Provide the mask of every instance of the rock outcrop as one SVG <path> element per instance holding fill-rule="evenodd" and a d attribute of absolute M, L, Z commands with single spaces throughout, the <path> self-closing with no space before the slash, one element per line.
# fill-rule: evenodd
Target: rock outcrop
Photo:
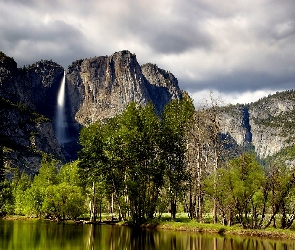
<path fill-rule="evenodd" d="M 109 56 L 96 57 L 88 59 L 75 61 L 68 69 L 66 74 L 69 103 L 71 117 L 75 117 L 75 120 L 82 125 L 86 125 L 100 119 L 112 117 L 123 111 L 128 103 L 132 102 L 136 102 L 142 106 L 152 101 L 157 111 L 161 112 L 166 104 L 172 99 L 182 97 L 181 91 L 178 86 L 178 81 L 172 74 L 160 69 L 155 65 L 147 64 L 142 67 L 137 62 L 136 56 L 128 51 L 121 51 Z"/>
<path fill-rule="evenodd" d="M 62 67 L 55 63 L 50 61 L 40 61 L 31 66 L 18 69 L 16 62 L 2 53 L 0 55 L 0 95 L 1 107 L 0 114 L 1 146 L 4 151 L 5 163 L 13 167 L 17 166 L 29 173 L 35 173 L 40 166 L 41 158 L 44 153 L 51 155 L 60 160 L 64 160 L 61 148 L 55 137 L 51 120 L 54 116 L 56 101 L 56 97 L 61 78 L 64 71 Z"/>
<path fill-rule="evenodd" d="M 62 79 L 64 70 L 61 66 L 51 61 L 40 61 L 30 66 L 18 69 L 16 64 L 12 58 L 7 57 L 5 55 L 0 58 L 0 97 L 13 102 L 14 103 L 19 103 L 25 105 L 29 108 L 43 114 L 49 118 L 52 119 L 54 115 L 56 104 L 56 98 L 61 79 Z"/>
<path fill-rule="evenodd" d="M 286 148 L 294 145 L 295 141 L 295 127 L 294 123 L 295 115 L 295 91 L 289 91 L 281 92 L 271 95 L 251 104 L 243 105 L 230 105 L 221 109 L 220 122 L 221 120 L 221 133 L 229 133 L 234 138 L 238 145 L 243 146 L 248 145 L 252 145 L 257 155 L 263 159 L 275 155 Z"/>
<path fill-rule="evenodd" d="M 175 78 L 173 74 L 157 67 L 155 64 L 147 63 L 141 67 L 144 76 L 149 84 L 147 85 L 149 94 L 153 102 L 157 106 L 158 111 L 162 111 L 168 102 L 169 102 L 173 99 L 181 99 L 182 95 L 179 88 L 178 84 L 178 80 Z"/>
<path fill-rule="evenodd" d="M 57 159 L 65 160 L 60 147 L 55 137 L 51 121 L 44 116 L 33 111 L 26 106 L 19 104 L 14 104 L 9 101 L 0 98 L 1 109 L 0 116 L 1 121 L 0 125 L 1 131 L 1 147 L 4 152 L 4 161 L 6 166 L 13 168 L 18 167 L 22 170 L 30 174 L 34 174 L 38 171 L 43 154 L 46 153 Z"/>
<path fill-rule="evenodd" d="M 10 126 L 11 130 L 1 130 L 1 134 L 13 140 L 12 146 L 14 154 L 10 154 L 9 158 L 16 162 L 20 159 L 18 148 L 26 148 L 26 152 L 34 153 L 30 157 L 21 160 L 35 166 L 40 163 L 42 152 L 48 153 L 59 159 L 71 160 L 76 152 L 79 130 L 84 126 L 101 119 L 112 117 L 123 111 L 128 103 L 133 102 L 144 105 L 152 101 L 156 110 L 159 114 L 168 102 L 175 98 L 182 98 L 182 92 L 179 88 L 177 79 L 170 73 L 152 64 L 147 64 L 141 67 L 138 63 L 135 55 L 127 51 L 121 51 L 109 56 L 94 57 L 89 59 L 77 60 L 69 66 L 66 72 L 66 93 L 65 106 L 66 120 L 65 125 L 67 129 L 68 141 L 62 145 L 58 145 L 53 129 L 55 116 L 57 94 L 64 71 L 61 66 L 51 61 L 40 61 L 30 66 L 19 69 L 13 59 L 1 54 L 0 69 L 0 97 L 3 102 L 11 103 L 10 110 L 1 110 L 1 115 L 9 122 L 1 125 Z M 25 118 L 24 113 L 19 111 L 24 107 L 28 112 L 49 119 L 45 121 L 40 120 L 29 127 L 21 127 L 19 122 L 28 123 L 29 117 Z"/>
<path fill-rule="evenodd" d="M 54 132 L 54 123 L 58 90 L 64 73 L 63 67 L 51 61 L 42 60 L 30 66 L 20 69 L 12 58 L 0 52 L 0 97 L 1 105 L 0 116 L 1 120 L 0 127 L 0 145 L 5 153 L 6 164 L 20 167 L 31 173 L 37 172 L 43 153 L 52 155 L 56 158 L 63 160 L 71 160 L 77 151 L 78 134 L 81 128 L 98 120 L 112 117 L 122 112 L 130 102 L 136 102 L 141 105 L 145 105 L 150 102 L 154 104 L 156 111 L 160 114 L 167 103 L 174 99 L 182 99 L 182 92 L 179 88 L 177 79 L 172 74 L 150 63 L 140 66 L 135 55 L 127 51 L 119 51 L 110 56 L 102 56 L 78 60 L 72 63 L 66 71 L 66 93 L 65 106 L 67 135 L 69 136 L 67 143 L 59 145 Z M 227 146 L 242 149 L 253 148 L 260 158 L 266 158 L 294 145 L 295 131 L 293 123 L 295 116 L 295 91 L 286 91 L 262 99 L 257 102 L 245 105 L 232 105 L 220 108 L 220 131 L 224 138 L 229 138 Z"/>

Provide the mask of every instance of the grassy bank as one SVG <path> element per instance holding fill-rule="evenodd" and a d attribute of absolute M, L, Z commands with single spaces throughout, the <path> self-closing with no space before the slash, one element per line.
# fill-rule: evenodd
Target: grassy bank
<path fill-rule="evenodd" d="M 295 240 L 295 230 L 289 229 L 278 229 L 274 228 L 260 229 L 244 229 L 240 226 L 237 225 L 229 227 L 230 226 L 224 226 L 220 224 L 204 223 L 199 223 L 193 220 L 183 217 L 178 217 L 175 221 L 171 221 L 169 217 L 162 217 L 164 218 L 154 220 L 149 223 L 144 224 L 140 227 L 162 230 L 185 231 L 189 232 L 206 233 L 224 235 L 232 235 L 256 237 L 261 237 L 277 239 L 290 239 Z M 2 218 L 8 220 L 40 220 L 37 218 L 33 218 L 24 216 L 14 215 L 10 215 Z M 110 219 L 109 214 L 103 214 L 102 219 L 108 220 Z M 120 222 L 116 225 L 131 225 L 128 223 Z M 69 220 L 68 223 L 72 223 Z"/>
<path fill-rule="evenodd" d="M 203 233 L 209 233 L 223 235 L 236 235 L 243 236 L 260 237 L 282 239 L 295 239 L 295 231 L 287 229 L 283 230 L 283 229 L 270 228 L 266 229 L 244 229 L 241 227 L 236 225 L 234 226 L 224 226 L 220 224 L 216 224 L 200 223 L 193 221 L 180 222 L 182 221 L 161 221 L 148 223 L 141 226 L 144 227 L 164 230 L 185 231 Z"/>

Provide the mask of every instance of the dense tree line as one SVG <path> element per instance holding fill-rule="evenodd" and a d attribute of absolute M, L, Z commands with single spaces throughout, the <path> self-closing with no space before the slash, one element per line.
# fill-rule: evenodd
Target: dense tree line
<path fill-rule="evenodd" d="M 119 218 L 125 218 L 129 214 L 135 223 L 139 223 L 154 217 L 155 212 L 160 208 L 159 204 L 164 201 L 170 204 L 170 210 L 173 218 L 175 218 L 177 200 L 182 194 L 188 176 L 186 170 L 185 153 L 186 149 L 185 136 L 185 129 L 193 112 L 193 103 L 188 99 L 171 101 L 160 118 L 156 113 L 152 104 L 142 107 L 134 103 L 130 104 L 122 114 L 104 122 L 97 122 L 82 130 L 80 140 L 83 148 L 79 155 L 79 165 L 81 175 L 85 176 L 84 180 L 89 180 L 88 184 L 94 187 L 96 180 L 102 181 L 108 194 L 118 206 Z"/>
<path fill-rule="evenodd" d="M 60 220 L 65 219 L 75 219 L 83 213 L 87 211 L 85 204 L 85 193 L 79 184 L 79 180 L 77 163 L 74 163 L 63 165 L 58 172 L 59 163 L 57 161 L 47 157 L 43 158 L 39 174 L 32 178 L 25 173 L 16 172 L 11 183 L 7 181 L 4 182 L 5 187 L 4 192 L 5 197 L 1 196 L 5 200 L 1 200 L 2 204 L 0 213 L 5 214 L 13 214 L 26 215 L 32 217 L 41 217 Z"/>
<path fill-rule="evenodd" d="M 217 222 L 229 225 L 238 224 L 246 228 L 265 228 L 271 226 L 283 228 L 290 228 L 295 218 L 295 181 L 294 170 L 287 167 L 284 163 L 272 161 L 272 165 L 260 165 L 254 154 L 246 151 L 233 157 L 226 152 L 226 139 L 220 134 L 217 104 L 213 99 L 206 105 L 195 110 L 192 100 L 186 96 L 181 100 L 174 100 L 168 104 L 162 114 L 157 114 L 152 104 L 143 107 L 135 103 L 129 104 L 123 113 L 110 119 L 94 123 L 83 129 L 80 134 L 80 143 L 82 147 L 77 161 L 61 166 L 56 160 L 44 157 L 39 174 L 33 177 L 15 171 L 13 181 L 1 180 L 0 214 L 10 213 L 49 218 L 61 220 L 66 219 L 75 219 L 84 214 L 89 212 L 91 221 L 95 221 L 101 212 L 107 212 L 117 216 L 121 220 L 132 220 L 136 225 L 159 216 L 165 212 L 171 212 L 171 218 L 175 219 L 177 212 L 186 212 L 190 218 L 202 222 Z"/>

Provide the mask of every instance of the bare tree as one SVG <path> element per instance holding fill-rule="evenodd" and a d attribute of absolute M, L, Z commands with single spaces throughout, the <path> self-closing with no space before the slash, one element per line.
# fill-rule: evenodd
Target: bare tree
<path fill-rule="evenodd" d="M 206 173 L 207 161 L 207 155 L 206 151 L 208 139 L 207 127 L 206 122 L 206 110 L 200 107 L 196 111 L 193 117 L 192 123 L 186 135 L 187 139 L 187 148 L 186 157 L 188 168 L 190 174 L 189 185 L 189 205 L 188 210 L 190 218 L 195 219 L 202 221 L 203 205 L 203 199 L 204 193 L 202 189 L 202 181 Z"/>
<path fill-rule="evenodd" d="M 189 192 L 189 201 L 188 210 L 190 218 L 193 218 L 202 221 L 204 192 L 202 185 L 203 180 L 208 173 L 215 173 L 219 166 L 222 145 L 220 143 L 220 125 L 219 106 L 222 102 L 220 100 L 213 97 L 213 92 L 210 96 L 205 105 L 200 105 L 197 109 L 193 117 L 193 120 L 187 132 L 187 142 L 188 148 L 186 154 L 187 165 L 190 173 Z M 213 212 L 214 222 L 217 222 L 217 207 L 215 197 L 213 197 Z M 216 177 L 213 184 L 215 190 L 216 181 Z"/>

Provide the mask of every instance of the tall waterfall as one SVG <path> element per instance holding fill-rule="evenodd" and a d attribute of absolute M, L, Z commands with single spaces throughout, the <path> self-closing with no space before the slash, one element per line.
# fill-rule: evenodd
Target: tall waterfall
<path fill-rule="evenodd" d="M 65 105 L 65 71 L 61 82 L 61 84 L 58 92 L 57 101 L 57 107 L 55 121 L 55 131 L 56 137 L 59 143 L 61 144 L 67 142 L 66 127 Z"/>

